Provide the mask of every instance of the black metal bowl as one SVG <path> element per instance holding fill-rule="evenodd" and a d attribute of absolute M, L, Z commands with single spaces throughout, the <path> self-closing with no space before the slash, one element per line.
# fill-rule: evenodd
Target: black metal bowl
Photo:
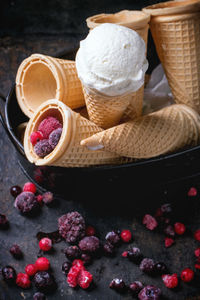
<path fill-rule="evenodd" d="M 17 128 L 19 124 L 27 121 L 27 117 L 22 112 L 17 101 L 15 91 L 15 86 L 13 86 L 5 100 L 5 121 L 1 115 L 1 122 L 17 152 L 19 164 L 29 179 L 36 183 L 40 189 L 53 191 L 56 195 L 68 195 L 72 192 L 84 190 L 88 193 L 88 189 L 93 187 L 97 195 L 103 188 L 104 192 L 108 188 L 116 192 L 117 190 L 131 192 L 135 189 L 155 185 L 159 186 L 168 183 L 178 181 L 195 176 L 200 175 L 200 145 L 189 149 L 185 149 L 174 153 L 157 157 L 151 159 L 139 160 L 136 162 L 120 165 L 108 166 L 110 165 L 79 168 L 43 167 L 39 167 L 32 164 L 26 159 L 23 146 L 20 141 L 17 135 Z"/>

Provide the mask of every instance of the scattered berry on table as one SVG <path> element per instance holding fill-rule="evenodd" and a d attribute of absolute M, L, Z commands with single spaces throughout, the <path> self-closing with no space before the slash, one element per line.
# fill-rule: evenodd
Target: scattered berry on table
<path fill-rule="evenodd" d="M 142 224 L 143 223 L 146 227 L 146 228 L 150 230 L 154 230 L 158 225 L 158 224 L 155 218 L 152 216 L 148 214 L 146 214 L 143 218 Z"/>
<path fill-rule="evenodd" d="M 169 237 L 174 238 L 175 237 L 175 233 L 174 228 L 172 225 L 167 225 L 164 229 L 164 233 Z"/>
<path fill-rule="evenodd" d="M 69 285 L 69 286 L 74 288 L 75 287 L 78 285 L 78 276 L 83 267 L 84 266 L 78 265 L 80 264 L 76 264 L 72 266 L 69 271 L 67 275 L 67 282 Z"/>
<path fill-rule="evenodd" d="M 43 203 L 43 196 L 41 195 L 37 195 L 36 197 L 39 204 L 42 205 Z"/>
<path fill-rule="evenodd" d="M 49 260 L 45 257 L 40 257 L 36 260 L 35 265 L 38 271 L 47 271 L 49 269 L 50 265 L 50 264 Z"/>
<path fill-rule="evenodd" d="M 18 273 L 17 276 L 16 280 L 16 284 L 20 287 L 24 289 L 26 289 L 30 288 L 31 284 L 31 282 L 28 275 L 23 273 Z"/>
<path fill-rule="evenodd" d="M 49 141 L 50 140 L 44 139 L 36 143 L 34 147 L 34 151 L 38 157 L 43 158 L 52 152 L 53 149 L 52 148 L 50 144 L 49 145 Z"/>
<path fill-rule="evenodd" d="M 37 199 L 33 193 L 31 192 L 22 192 L 21 194 L 16 197 L 14 204 L 15 208 L 17 208 L 21 213 L 26 214 L 31 213 L 29 212 L 37 211 L 40 207 L 39 203 L 38 203 Z"/>
<path fill-rule="evenodd" d="M 33 281 L 35 285 L 36 288 L 40 291 L 44 292 L 48 292 L 54 290 L 56 286 L 56 284 L 54 276 L 48 272 L 44 271 L 38 271 L 34 276 Z"/>
<path fill-rule="evenodd" d="M 14 187 L 13 185 L 10 189 L 10 192 L 13 197 L 16 198 L 22 191 L 21 187 L 16 185 Z"/>
<path fill-rule="evenodd" d="M 163 275 L 161 274 L 166 274 L 167 272 L 167 267 L 163 262 L 159 262 L 155 264 L 154 267 L 155 273 L 159 274 Z"/>
<path fill-rule="evenodd" d="M 70 246 L 65 248 L 64 251 L 65 256 L 69 259 L 72 260 L 79 258 L 80 258 L 81 254 L 80 248 L 78 246 L 74 245 L 75 246 Z"/>
<path fill-rule="evenodd" d="M 45 294 L 44 294 L 40 292 L 36 292 L 33 296 L 33 300 L 46 300 L 46 298 Z"/>
<path fill-rule="evenodd" d="M 166 237 L 165 240 L 165 247 L 168 248 L 174 244 L 174 239 L 170 238 L 171 237 Z"/>
<path fill-rule="evenodd" d="M 109 286 L 110 288 L 116 290 L 118 292 L 124 292 L 126 288 L 126 284 L 125 283 L 122 279 L 116 278 L 115 278 L 110 282 Z"/>
<path fill-rule="evenodd" d="M 195 249 L 194 253 L 197 258 L 200 258 L 200 248 L 196 248 L 198 249 Z"/>
<path fill-rule="evenodd" d="M 54 200 L 54 197 L 52 192 L 48 191 L 49 192 L 45 192 L 42 196 L 43 197 L 43 201 L 46 205 L 50 205 Z"/>
<path fill-rule="evenodd" d="M 105 255 L 111 256 L 115 254 L 115 246 L 109 242 L 106 242 L 103 246 L 103 250 Z"/>
<path fill-rule="evenodd" d="M 147 258 L 145 258 L 141 261 L 140 266 L 140 270 L 150 275 L 154 273 L 155 271 L 155 264 L 153 260 L 154 259 Z"/>
<path fill-rule="evenodd" d="M 86 289 L 89 287 L 93 279 L 93 277 L 91 273 L 90 273 L 86 270 L 82 269 L 79 274 L 78 277 L 78 284 L 81 288 Z"/>
<path fill-rule="evenodd" d="M 188 192 L 188 196 L 191 197 L 195 197 L 197 194 L 197 189 L 195 187 L 191 187 Z"/>
<path fill-rule="evenodd" d="M 57 145 L 60 139 L 62 132 L 62 128 L 58 128 L 56 129 L 50 133 L 49 138 L 49 144 L 51 145 L 52 149 L 56 149 L 55 148 Z"/>
<path fill-rule="evenodd" d="M 185 225 L 182 223 L 178 222 L 174 224 L 174 230 L 176 234 L 181 235 L 185 233 L 186 229 Z"/>
<path fill-rule="evenodd" d="M 128 255 L 128 251 L 124 251 L 121 256 L 126 258 Z"/>
<path fill-rule="evenodd" d="M 140 292 L 138 296 L 138 299 L 141 300 L 160 300 L 161 298 L 161 291 L 158 287 L 150 285 L 149 285 L 145 287 L 140 291 Z"/>
<path fill-rule="evenodd" d="M 25 183 L 23 188 L 23 192 L 30 192 L 34 194 L 35 194 L 37 189 L 36 188 L 35 184 L 31 182 L 26 182 L 28 183 Z"/>
<path fill-rule="evenodd" d="M 129 289 L 134 296 L 137 296 L 141 290 L 142 290 L 144 286 L 143 285 L 140 281 L 135 281 L 129 285 Z"/>
<path fill-rule="evenodd" d="M 58 128 L 62 128 L 62 124 L 59 121 L 59 120 L 54 117 L 49 116 L 44 119 L 43 120 L 39 125 L 38 127 L 38 131 L 42 132 L 42 133 L 44 137 L 44 139 L 48 139 L 51 132 L 52 132 L 56 129 Z"/>
<path fill-rule="evenodd" d="M 200 241 L 200 229 L 199 229 L 195 231 L 194 236 L 195 240 Z"/>
<path fill-rule="evenodd" d="M 15 269 L 11 266 L 6 266 L 4 267 L 3 267 L 1 271 L 3 279 L 8 283 L 11 284 L 15 283 L 16 279 L 16 273 Z"/>
<path fill-rule="evenodd" d="M 36 264 L 30 264 L 26 265 L 25 269 L 25 273 L 29 276 L 34 276 L 37 271 L 37 269 L 35 265 Z"/>
<path fill-rule="evenodd" d="M 189 268 L 187 268 L 182 271 L 180 276 L 182 281 L 187 282 L 189 282 L 193 280 L 194 276 L 194 271 Z"/>
<path fill-rule="evenodd" d="M 14 257 L 17 259 L 21 259 L 23 257 L 23 253 L 19 246 L 20 245 L 14 244 L 13 244 L 10 249 L 9 252 L 10 250 L 10 252 L 13 256 Z"/>
<path fill-rule="evenodd" d="M 39 248 L 43 251 L 45 252 L 50 250 L 52 247 L 52 240 L 48 238 L 42 238 L 39 242 Z"/>
<path fill-rule="evenodd" d="M 99 238 L 98 238 L 94 236 L 88 236 L 84 237 L 81 241 L 80 239 L 79 246 L 80 250 L 86 253 L 94 254 L 95 253 L 99 250 L 100 244 Z"/>
<path fill-rule="evenodd" d="M 171 274 L 173 275 L 167 274 L 163 275 L 162 274 L 162 279 L 166 287 L 171 289 L 177 287 L 178 283 L 178 279 L 177 274 Z"/>
<path fill-rule="evenodd" d="M 32 134 L 30 136 L 30 142 L 31 142 L 33 146 L 38 142 L 44 138 L 44 137 L 41 131 L 35 131 L 37 132 L 32 132 Z"/>
<path fill-rule="evenodd" d="M 72 266 L 76 266 L 75 265 L 81 268 L 84 268 L 84 262 L 80 259 L 76 259 L 72 262 Z"/>
<path fill-rule="evenodd" d="M 0 214 L 0 229 L 6 229 L 8 227 L 9 223 L 7 218 L 6 215 L 2 214 Z"/>
<path fill-rule="evenodd" d="M 121 234 L 120 235 L 123 242 L 127 243 L 131 241 L 132 237 L 131 231 L 129 230 L 122 230 Z"/>
<path fill-rule="evenodd" d="M 107 233 L 105 238 L 107 242 L 108 242 L 114 245 L 118 245 L 121 239 L 120 238 L 120 232 L 118 231 L 111 231 Z"/>
<path fill-rule="evenodd" d="M 195 266 L 196 269 L 200 270 L 200 263 L 196 263 Z"/>
<path fill-rule="evenodd" d="M 71 262 L 67 261 L 65 261 L 62 265 L 62 272 L 66 275 L 67 275 L 72 265 Z"/>
<path fill-rule="evenodd" d="M 94 236 L 96 233 L 96 231 L 94 227 L 89 225 L 86 227 L 86 232 L 85 230 L 86 236 Z"/>
<path fill-rule="evenodd" d="M 129 260 L 135 263 L 140 263 L 143 257 L 143 256 L 140 249 L 137 247 L 131 247 L 127 252 L 127 256 Z"/>

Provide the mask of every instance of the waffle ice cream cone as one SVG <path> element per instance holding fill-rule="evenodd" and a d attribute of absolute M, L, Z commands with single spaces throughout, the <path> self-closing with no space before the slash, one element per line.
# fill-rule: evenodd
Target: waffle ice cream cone
<path fill-rule="evenodd" d="M 86 139 L 81 141 L 81 145 L 91 149 L 96 147 L 100 147 L 105 150 L 119 155 L 138 159 L 155 157 L 156 156 L 175 151 L 185 146 L 195 145 L 199 142 L 200 132 L 197 128 L 197 124 L 200 124 L 199 119 L 196 114 L 191 108 L 189 112 L 185 105 L 174 104 L 152 113 L 113 127 L 98 133 Z"/>
<path fill-rule="evenodd" d="M 114 14 L 100 14 L 92 16 L 86 19 L 87 26 L 91 30 L 97 26 L 103 23 L 112 23 L 124 26 L 134 30 L 142 37 L 145 42 L 147 50 L 148 32 L 149 28 L 148 24 L 150 20 L 150 15 L 141 11 L 137 10 L 138 11 L 130 10 L 124 10 Z M 125 121 L 129 119 L 134 119 L 142 114 L 143 103 L 144 89 L 143 85 L 140 89 L 133 93 L 132 93 L 130 102 L 123 114 L 122 121 Z"/>
<path fill-rule="evenodd" d="M 86 105 L 85 104 L 81 83 L 77 75 L 75 62 L 70 60 L 65 60 L 39 54 L 33 54 L 22 62 L 18 69 L 16 77 L 16 94 L 18 102 L 23 112 L 30 118 L 38 106 L 49 99 L 55 98 L 61 101 L 73 109 Z"/>
<path fill-rule="evenodd" d="M 62 102 L 54 99 L 45 102 L 37 109 L 29 121 L 25 131 L 24 142 L 24 147 L 26 156 L 29 161 L 39 166 L 43 165 L 65 167 L 87 167 L 92 165 L 113 164 L 128 162 L 127 158 L 122 158 L 115 154 L 101 150 L 93 151 L 81 146 L 80 141 L 85 138 L 102 130 L 101 128 L 79 114 L 73 111 Z M 43 119 L 48 116 L 55 116 L 63 125 L 62 135 L 56 148 L 48 155 L 43 158 L 38 157 L 35 153 L 33 146 L 30 141 L 30 136 L 32 132 L 37 131 L 38 126 Z"/>
<path fill-rule="evenodd" d="M 143 10 L 151 15 L 150 28 L 154 41 L 158 55 L 166 74 L 175 102 L 185 104 L 191 107 L 200 113 L 200 1 L 196 0 L 186 1 L 171 1 L 157 4 L 147 7 Z"/>

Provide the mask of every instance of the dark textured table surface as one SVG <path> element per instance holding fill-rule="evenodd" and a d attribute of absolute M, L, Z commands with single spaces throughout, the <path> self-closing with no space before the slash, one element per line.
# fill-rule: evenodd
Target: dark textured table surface
<path fill-rule="evenodd" d="M 189 180 L 160 187 L 156 185 L 146 190 L 145 182 L 142 189 L 138 190 L 133 181 L 132 193 L 127 194 L 126 190 L 121 190 L 121 194 L 113 197 L 105 191 L 104 195 L 101 200 L 94 195 L 99 191 L 92 191 L 92 187 L 88 184 L 85 189 L 80 191 L 79 196 L 71 194 L 64 199 L 56 199 L 56 204 L 53 208 L 43 207 L 40 214 L 32 218 L 28 218 L 19 214 L 13 206 L 13 199 L 9 192 L 10 187 L 15 184 L 22 186 L 28 180 L 18 165 L 16 153 L 1 125 L 0 127 L 0 212 L 7 215 L 10 223 L 9 229 L 0 232 L 0 267 L 8 264 L 14 266 L 18 272 L 23 272 L 25 265 L 36 260 L 38 252 L 38 246 L 36 235 L 38 231 L 50 232 L 56 230 L 58 217 L 67 212 L 77 210 L 85 217 L 87 223 L 93 225 L 97 230 L 99 237 L 103 240 L 106 233 L 113 229 L 131 229 L 134 236 L 133 245 L 140 247 L 145 256 L 166 263 L 170 273 L 180 273 L 183 268 L 188 267 L 194 268 L 195 261 L 194 250 L 200 245 L 193 239 L 193 232 L 200 227 L 200 219 L 199 182 L 200 178 L 196 177 Z M 55 244 L 53 253 L 46 255 L 50 260 L 58 287 L 54 294 L 48 295 L 48 299 L 89 299 L 93 300 L 112 299 L 133 299 L 129 293 L 121 295 L 108 288 L 110 280 L 116 277 L 122 277 L 127 284 L 135 280 L 140 280 L 146 284 L 154 284 L 161 288 L 165 299 L 178 300 L 200 299 L 200 275 L 196 270 L 196 278 L 193 283 L 187 284 L 180 282 L 179 286 L 175 291 L 167 289 L 164 285 L 160 277 L 151 277 L 143 274 L 136 265 L 121 257 L 121 253 L 126 249 L 128 245 L 123 245 L 118 248 L 116 256 L 112 258 L 103 257 L 95 260 L 87 269 L 94 275 L 95 286 L 91 291 L 75 290 L 69 287 L 64 276 L 61 271 L 61 265 L 65 258 L 61 250 L 65 247 L 65 242 Z M 6 95 L 15 79 L 15 75 L 20 62 L 29 55 L 35 52 L 56 56 L 62 55 L 77 46 L 79 37 L 74 38 L 63 36 L 32 36 L 23 38 L 0 38 L 0 92 Z M 154 212 L 157 206 L 170 201 L 174 207 L 174 221 L 184 221 L 188 232 L 183 236 L 176 239 L 176 244 L 167 250 L 164 246 L 164 234 L 158 231 L 150 232 L 142 224 L 142 216 L 146 213 Z M 9 288 L 1 278 L 0 283 L 0 300 L 9 300 L 32 299 L 35 289 L 25 290 L 15 287 Z M 8 250 L 13 243 L 19 244 L 24 251 L 24 258 L 18 262 L 11 256 Z M 198 196 L 191 199 L 187 197 L 187 192 L 191 185 L 198 188 Z M 100 186 L 98 188 L 104 191 L 104 187 Z M 69 185 L 66 181 L 66 190 Z"/>

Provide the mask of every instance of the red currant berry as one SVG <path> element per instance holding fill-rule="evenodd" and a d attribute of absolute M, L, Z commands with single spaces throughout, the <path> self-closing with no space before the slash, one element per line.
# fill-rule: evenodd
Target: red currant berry
<path fill-rule="evenodd" d="M 43 196 L 41 195 L 37 195 L 37 197 L 36 197 L 39 204 L 42 205 L 43 203 Z"/>
<path fill-rule="evenodd" d="M 25 271 L 28 276 L 32 276 L 36 274 L 35 273 L 37 272 L 37 269 L 35 265 L 33 264 L 29 264 L 25 267 Z"/>
<path fill-rule="evenodd" d="M 126 258 L 128 255 L 128 251 L 124 251 L 121 256 Z"/>
<path fill-rule="evenodd" d="M 177 223 L 174 224 L 174 231 L 177 233 L 175 234 L 181 235 L 185 233 L 186 228 L 184 224 L 182 223 L 177 222 Z"/>
<path fill-rule="evenodd" d="M 38 142 L 43 139 L 43 136 L 42 132 L 38 131 L 34 132 L 33 132 L 30 137 L 30 142 L 31 142 L 33 146 Z"/>
<path fill-rule="evenodd" d="M 45 257 L 41 257 L 37 259 L 35 263 L 35 265 L 38 271 L 47 271 L 49 269 L 50 265 L 50 264 L 49 260 Z"/>
<path fill-rule="evenodd" d="M 166 237 L 165 240 L 165 247 L 167 248 L 173 245 L 174 244 L 174 240 L 172 238 Z"/>
<path fill-rule="evenodd" d="M 194 276 L 194 271 L 189 268 L 184 269 L 181 273 L 181 280 L 183 280 L 185 282 L 189 282 L 193 280 Z"/>
<path fill-rule="evenodd" d="M 92 226 L 87 226 L 86 229 L 86 236 L 94 236 L 96 232 L 95 228 Z"/>
<path fill-rule="evenodd" d="M 200 248 L 197 248 L 194 252 L 195 256 L 198 258 L 200 258 Z"/>
<path fill-rule="evenodd" d="M 171 274 L 173 275 L 166 274 L 164 275 L 162 275 L 162 279 L 166 287 L 172 289 L 170 288 L 174 288 L 177 287 L 178 283 L 178 279 L 177 274 Z"/>
<path fill-rule="evenodd" d="M 195 187 L 191 187 L 188 192 L 188 196 L 193 197 L 197 195 L 197 189 Z"/>
<path fill-rule="evenodd" d="M 198 241 L 200 241 L 200 229 L 199 229 L 197 230 L 196 230 L 194 234 L 194 238 Z"/>
<path fill-rule="evenodd" d="M 31 282 L 28 275 L 23 273 L 18 273 L 17 276 L 16 280 L 16 284 L 20 287 L 26 289 L 30 287 L 31 286 Z"/>
<path fill-rule="evenodd" d="M 23 188 L 23 191 L 26 192 L 31 192 L 35 194 L 36 192 L 36 188 L 35 184 L 31 183 L 32 182 L 29 182 L 25 183 L 25 184 Z"/>
<path fill-rule="evenodd" d="M 131 231 L 129 230 L 123 230 L 120 235 L 123 242 L 127 242 L 126 243 L 131 241 L 132 237 Z"/>
<path fill-rule="evenodd" d="M 52 248 L 52 243 L 51 239 L 50 239 L 46 237 L 45 237 L 41 239 L 39 243 L 39 246 L 41 250 L 45 252 L 48 251 Z"/>

